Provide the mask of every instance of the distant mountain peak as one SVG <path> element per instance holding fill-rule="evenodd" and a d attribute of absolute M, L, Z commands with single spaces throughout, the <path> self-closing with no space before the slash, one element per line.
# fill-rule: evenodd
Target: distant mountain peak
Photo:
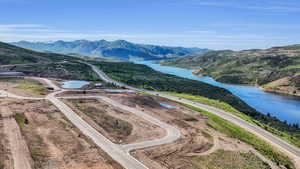
<path fill-rule="evenodd" d="M 207 49 L 195 48 L 173 47 L 153 45 L 138 44 L 129 42 L 125 40 L 106 41 L 106 40 L 91 41 L 83 39 L 80 40 L 68 41 L 59 40 L 51 43 L 39 42 L 36 43 L 34 42 L 21 41 L 13 43 L 14 45 L 35 50 L 43 51 L 47 50 L 48 51 L 60 53 L 75 53 L 92 56 L 116 58 L 126 60 L 133 58 L 140 58 L 146 60 L 152 60 L 165 59 L 185 56 L 189 55 L 198 54 L 208 51 Z"/>

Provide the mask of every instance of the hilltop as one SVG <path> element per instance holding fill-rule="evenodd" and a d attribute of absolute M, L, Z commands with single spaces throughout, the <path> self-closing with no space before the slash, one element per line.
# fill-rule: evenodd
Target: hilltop
<path fill-rule="evenodd" d="M 264 89 L 269 91 L 289 94 L 296 95 L 300 95 L 300 45 L 289 45 L 291 46 L 275 47 L 264 50 L 252 49 L 254 50 L 233 51 L 229 50 L 217 51 L 210 51 L 203 54 L 190 56 L 172 60 L 162 61 L 161 64 L 182 67 L 196 70 L 195 73 L 200 76 L 210 76 L 221 82 L 235 84 L 242 84 L 259 85 Z"/>
<path fill-rule="evenodd" d="M 152 60 L 164 59 L 185 56 L 193 54 L 199 54 L 207 51 L 207 49 L 193 48 L 173 47 L 161 46 L 138 44 L 132 43 L 124 40 L 108 41 L 104 40 L 94 41 L 82 40 L 78 40 L 70 42 L 62 41 L 62 40 L 50 43 L 44 42 L 33 42 L 23 41 L 12 43 L 14 45 L 30 49 L 42 51 L 48 51 L 62 53 L 66 54 L 71 53 L 77 53 L 90 56 L 104 57 L 115 58 L 125 60 L 133 59 Z"/>
<path fill-rule="evenodd" d="M 6 43 L 0 42 L 0 65 L 13 64 L 21 64 L 40 63 L 57 62 L 67 60 L 78 60 L 78 58 L 66 55 L 59 54 L 46 52 L 39 52 L 22 48 L 12 45 Z"/>

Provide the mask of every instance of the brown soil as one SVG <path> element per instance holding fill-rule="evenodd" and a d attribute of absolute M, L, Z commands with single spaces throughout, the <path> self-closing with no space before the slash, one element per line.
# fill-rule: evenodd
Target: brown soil
<path fill-rule="evenodd" d="M 33 163 L 33 162 L 30 155 L 27 144 L 22 135 L 19 127 L 14 118 L 6 118 L 2 121 L 4 121 L 4 125 L 5 133 L 7 136 L 7 137 L 9 144 L 9 148 L 11 152 L 13 160 L 14 165 L 14 169 L 32 169 Z"/>
<path fill-rule="evenodd" d="M 13 169 L 13 160 L 12 155 L 9 148 L 9 144 L 6 134 L 5 136 L 4 127 L 4 121 L 3 123 L 5 116 L 4 118 L 3 113 L 4 112 L 0 111 L 0 144 L 0 169 Z"/>
<path fill-rule="evenodd" d="M 299 89 L 295 86 L 298 84 L 292 81 L 295 81 L 297 79 L 296 75 L 294 78 L 290 77 L 287 77 L 279 79 L 268 84 L 260 88 L 265 91 L 279 93 L 283 94 L 287 94 L 291 95 L 300 96 L 300 89 Z M 299 82 L 298 83 L 299 85 Z M 300 76 L 298 78 L 299 78 Z"/>
<path fill-rule="evenodd" d="M 207 118 L 197 112 L 165 99 L 159 97 L 145 96 L 140 97 L 140 94 L 128 94 L 126 95 L 120 94 L 109 95 L 112 98 L 119 101 L 121 103 L 144 111 L 154 117 L 175 126 L 181 130 L 182 136 L 180 139 L 173 143 L 165 145 L 134 151 L 132 154 L 150 168 L 173 169 L 195 169 L 199 168 L 199 164 L 194 162 L 195 157 L 205 156 L 215 152 L 217 150 L 221 149 L 223 150 L 241 153 L 256 152 L 252 147 L 235 139 L 229 138 L 207 126 Z M 170 109 L 160 106 L 160 103 L 166 103 L 174 106 L 177 108 Z"/>
<path fill-rule="evenodd" d="M 7 103 L 7 104 L 14 113 L 24 112 L 24 116 L 27 121 L 22 123 L 22 120 L 18 120 L 22 133 L 29 144 L 29 150 L 34 162 L 34 168 L 39 169 L 117 169 L 121 169 L 122 167 L 114 161 L 104 152 L 95 145 L 91 140 L 87 138 L 76 128 L 51 104 L 45 101 L 15 101 Z"/>
<path fill-rule="evenodd" d="M 0 77 L 0 89 L 3 90 L 7 91 L 14 94 L 21 96 L 33 97 L 37 97 L 44 96 L 49 93 L 46 88 L 45 88 L 43 92 L 33 92 L 32 90 L 28 89 L 19 89 L 18 86 L 19 86 L 26 83 L 31 84 L 33 83 L 39 85 L 43 87 L 43 84 L 39 81 L 28 78 L 26 78 L 20 77 L 22 78 L 8 77 L 6 78 Z"/>
<path fill-rule="evenodd" d="M 83 99 L 72 99 L 73 100 L 64 101 L 74 110 L 86 121 L 90 124 L 101 133 L 108 138 L 113 142 L 120 144 L 125 144 L 135 142 L 145 141 L 154 139 L 161 138 L 166 134 L 164 130 L 135 115 L 131 113 L 117 108 L 100 100 L 90 99 L 89 100 Z"/>

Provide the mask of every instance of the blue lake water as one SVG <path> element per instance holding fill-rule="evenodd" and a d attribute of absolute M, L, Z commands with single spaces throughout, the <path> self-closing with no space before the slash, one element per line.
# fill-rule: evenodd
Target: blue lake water
<path fill-rule="evenodd" d="M 134 63 L 146 65 L 160 72 L 175 75 L 186 78 L 201 81 L 216 86 L 227 89 L 251 106 L 262 113 L 266 114 L 269 113 L 283 121 L 287 121 L 289 123 L 296 123 L 300 124 L 300 99 L 295 97 L 275 94 L 263 91 L 253 86 L 233 85 L 221 83 L 216 81 L 210 77 L 199 77 L 193 74 L 192 75 L 193 70 L 191 70 L 180 68 L 167 66 L 163 66 L 158 64 L 156 64 L 151 61 L 134 61 Z"/>
<path fill-rule="evenodd" d="M 65 81 L 67 82 L 63 82 L 62 88 L 71 89 L 78 89 L 84 86 L 89 84 L 89 82 L 85 81 Z"/>
<path fill-rule="evenodd" d="M 177 107 L 174 106 L 169 104 L 164 103 L 160 103 L 160 105 L 164 107 L 169 109 L 173 109 Z"/>
<path fill-rule="evenodd" d="M 120 93 L 125 92 L 129 93 L 133 93 L 136 92 L 132 90 L 120 89 L 106 89 L 105 91 L 113 93 Z"/>

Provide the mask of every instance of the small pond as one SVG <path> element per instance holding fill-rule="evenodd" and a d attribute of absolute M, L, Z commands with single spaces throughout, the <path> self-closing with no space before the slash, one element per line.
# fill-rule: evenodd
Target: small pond
<path fill-rule="evenodd" d="M 63 83 L 62 88 L 69 89 L 78 89 L 84 86 L 89 84 L 89 82 L 85 81 L 66 81 L 64 82 Z"/>
<path fill-rule="evenodd" d="M 129 93 L 133 93 L 136 91 L 124 89 L 107 89 L 104 91 L 112 93 L 120 93 L 125 92 Z"/>
<path fill-rule="evenodd" d="M 173 109 L 177 107 L 174 106 L 169 104 L 164 103 L 160 103 L 160 105 L 164 107 L 169 109 Z"/>

